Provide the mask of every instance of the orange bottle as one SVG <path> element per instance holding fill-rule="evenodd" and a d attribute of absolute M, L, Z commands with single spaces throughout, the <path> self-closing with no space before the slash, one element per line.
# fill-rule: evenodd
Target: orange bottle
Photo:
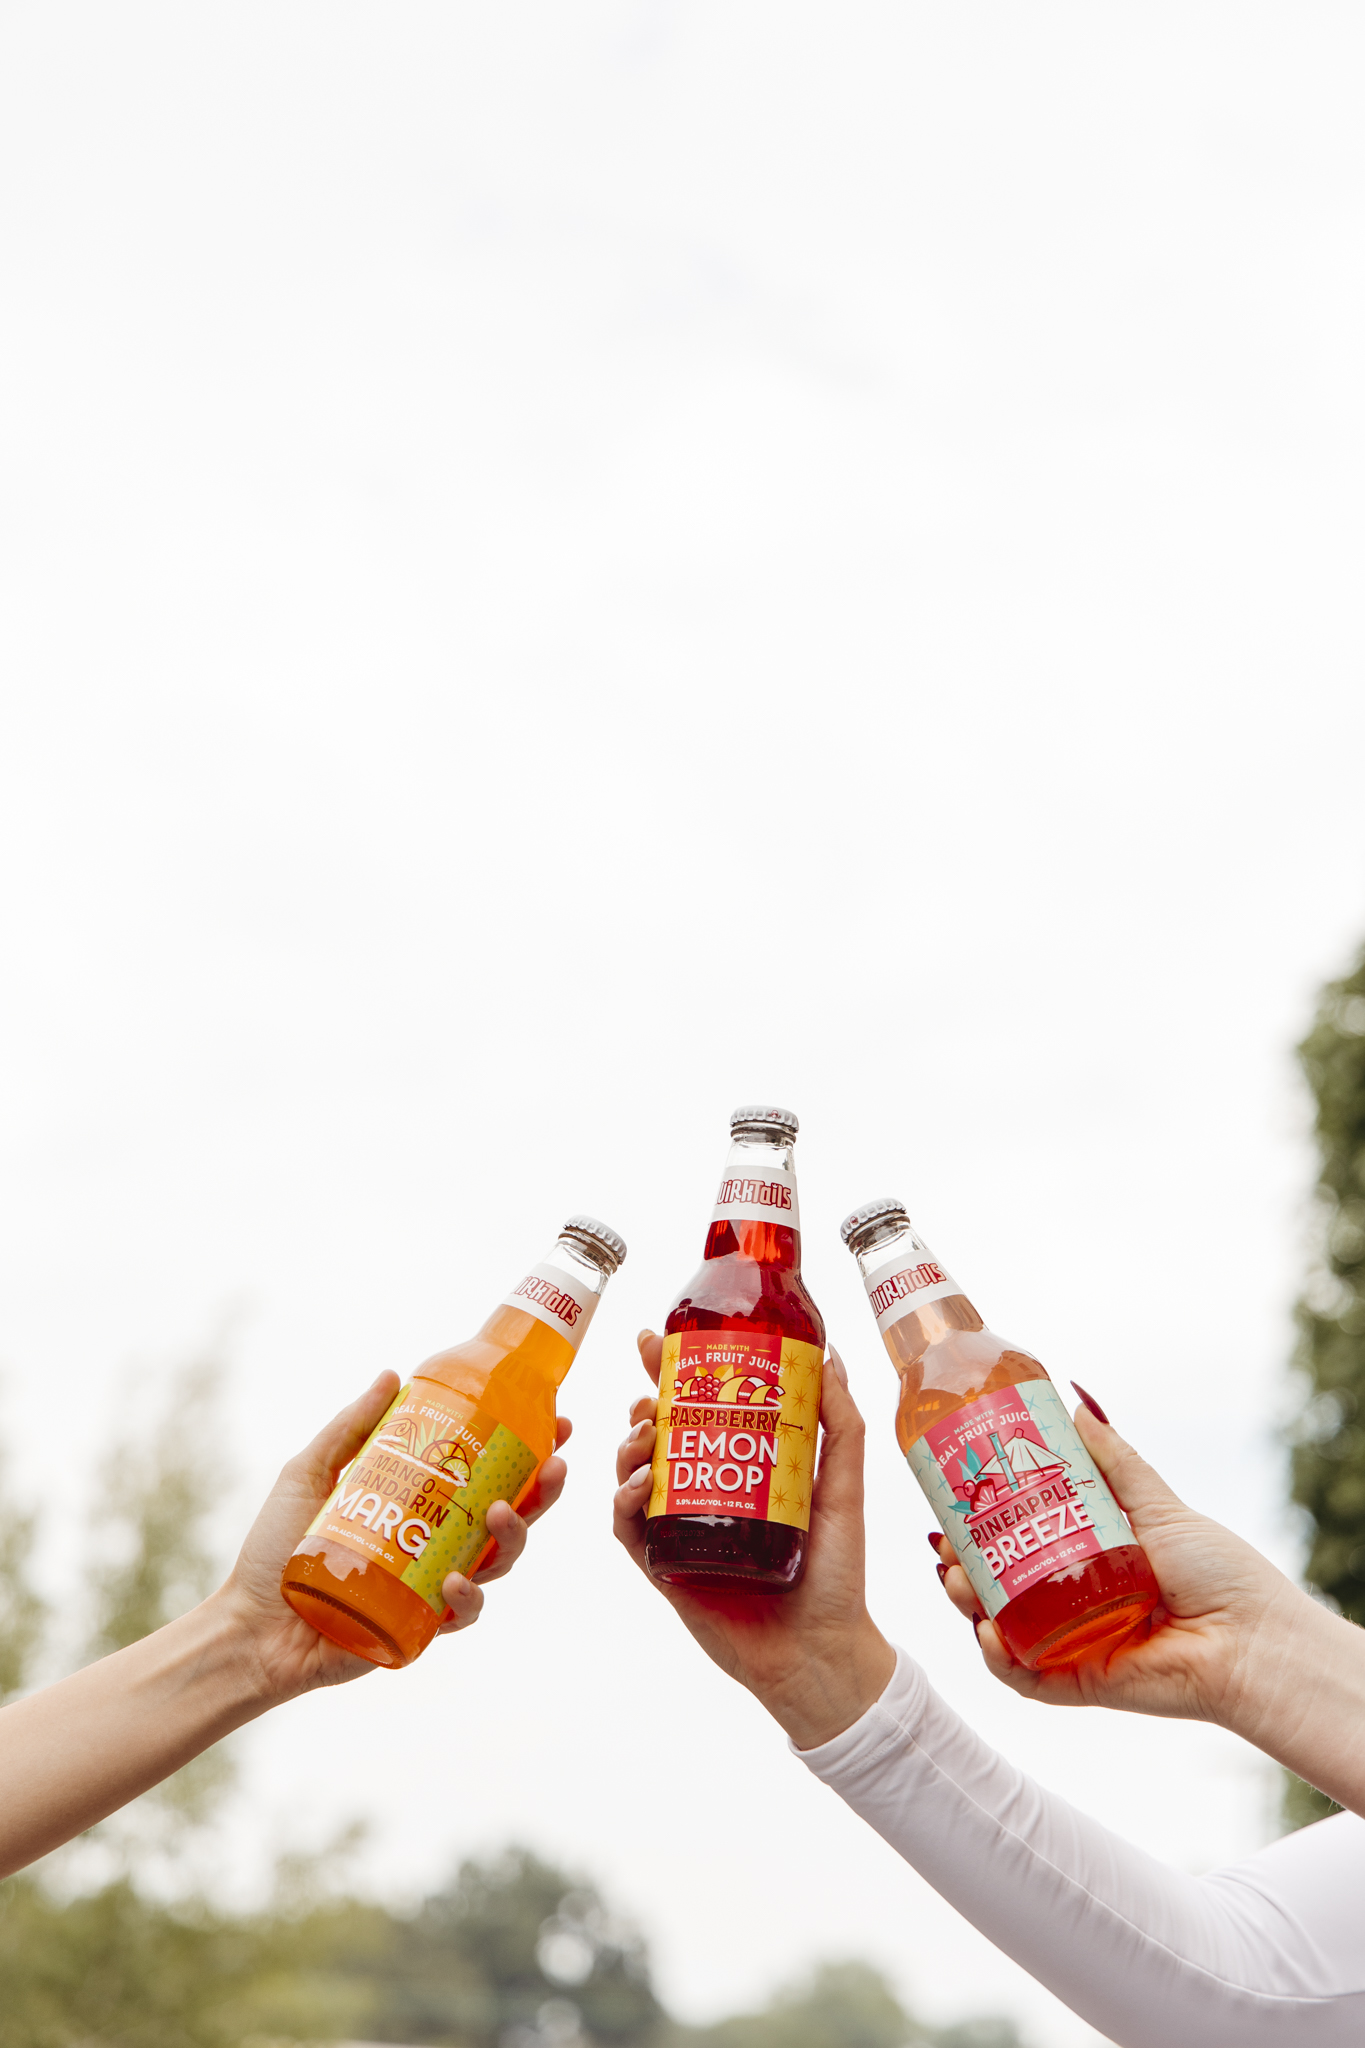
<path fill-rule="evenodd" d="M 433 1356 L 417 1370 L 346 1471 L 283 1571 L 281 1588 L 288 1603 L 326 1638 L 376 1664 L 394 1669 L 409 1664 L 428 1646 L 447 1611 L 441 1588 L 449 1572 L 474 1573 L 491 1544 L 485 1518 L 494 1500 L 522 1501 L 556 1442 L 556 1396 L 608 1281 L 627 1255 L 624 1241 L 606 1225 L 580 1214 L 569 1219 L 549 1255 L 507 1294 L 474 1338 Z"/>
<path fill-rule="evenodd" d="M 982 1603 L 1014 1657 L 1031 1669 L 1057 1668 L 1110 1653 L 1148 1617 L 1160 1598 L 1155 1577 L 1112 1493 L 1090 1458 L 1047 1371 L 1036 1358 L 986 1329 L 978 1312 L 913 1231 L 902 1203 L 889 1197 L 853 1212 L 840 1227 L 844 1242 L 855 1252 L 879 1329 L 902 1382 L 895 1428 L 900 1445 Z"/>

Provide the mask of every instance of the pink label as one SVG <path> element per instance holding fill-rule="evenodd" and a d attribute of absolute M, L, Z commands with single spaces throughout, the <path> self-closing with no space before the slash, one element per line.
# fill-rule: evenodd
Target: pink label
<path fill-rule="evenodd" d="M 964 1406 L 934 1425 L 911 1447 L 910 1462 L 990 1615 L 1034 1585 L 1133 1538 L 1121 1511 L 1083 1446 L 1052 1382 L 1042 1379 L 1007 1388 Z"/>

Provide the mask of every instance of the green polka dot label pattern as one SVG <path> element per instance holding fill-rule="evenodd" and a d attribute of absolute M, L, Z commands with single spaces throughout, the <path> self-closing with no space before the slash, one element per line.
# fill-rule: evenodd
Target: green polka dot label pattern
<path fill-rule="evenodd" d="M 474 1463 L 468 1484 L 452 1494 L 443 1523 L 435 1528 L 420 1557 L 412 1560 L 402 1572 L 401 1580 L 442 1616 L 447 1608 L 440 1589 L 450 1571 L 467 1572 L 489 1541 L 486 1525 L 487 1512 L 495 1500 L 515 1500 L 537 1467 L 536 1456 L 522 1440 L 502 1424 L 497 1424 Z"/>

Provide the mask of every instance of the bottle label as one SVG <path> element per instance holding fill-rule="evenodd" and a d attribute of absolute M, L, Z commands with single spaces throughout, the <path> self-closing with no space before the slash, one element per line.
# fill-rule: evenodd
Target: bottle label
<path fill-rule="evenodd" d="M 581 1278 L 549 1263 L 535 1266 L 527 1276 L 503 1298 L 501 1306 L 511 1307 L 532 1315 L 565 1338 L 576 1353 L 600 1299 Z"/>
<path fill-rule="evenodd" d="M 537 1468 L 538 1459 L 522 1441 L 484 1409 L 455 1414 L 432 1403 L 425 1392 L 406 1385 L 359 1454 L 343 1474 L 307 1533 L 348 1545 L 401 1580 L 443 1617 L 447 1608 L 440 1589 L 448 1572 L 471 1573 L 489 1542 L 485 1515 L 495 1499 L 516 1500 Z"/>
<path fill-rule="evenodd" d="M 963 1291 L 922 1243 L 912 1234 L 908 1243 L 903 1241 L 895 1256 L 866 1274 L 865 1284 L 879 1330 L 884 1334 L 895 1323 L 923 1307 L 951 1295 L 959 1294 Z"/>
<path fill-rule="evenodd" d="M 777 1223 L 794 1230 L 800 1229 L 796 1179 L 794 1173 L 778 1166 L 764 1165 L 746 1170 L 746 1161 L 732 1153 L 718 1191 L 712 1221 L 760 1221 Z"/>
<path fill-rule="evenodd" d="M 821 1348 L 762 1331 L 730 1330 L 677 1333 L 664 1338 L 652 1491 L 647 1515 L 709 1515 L 776 1522 L 807 1530 L 815 1465 L 822 1364 Z"/>
<path fill-rule="evenodd" d="M 1025 1382 L 970 1402 L 929 1428 L 908 1452 L 908 1461 L 959 1558 L 988 1617 L 1033 1586 L 1078 1567 L 1104 1551 L 1134 1542 L 1132 1531 L 1107 1484 L 1089 1456 L 1053 1383 L 1043 1379 Z"/>

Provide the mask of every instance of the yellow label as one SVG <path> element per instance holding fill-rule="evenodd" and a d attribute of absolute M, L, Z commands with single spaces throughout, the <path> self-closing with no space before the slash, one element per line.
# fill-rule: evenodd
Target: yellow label
<path fill-rule="evenodd" d="M 776 1522 L 807 1530 L 815 1469 L 822 1366 L 821 1348 L 760 1330 L 738 1329 L 676 1333 L 664 1339 L 652 1490 L 647 1515 L 711 1515 Z"/>
<path fill-rule="evenodd" d="M 533 1451 L 493 1416 L 453 1399 L 450 1410 L 436 1405 L 425 1391 L 404 1387 L 307 1532 L 349 1545 L 399 1578 L 441 1615 L 446 1612 L 441 1586 L 450 1571 L 471 1572 L 489 1543 L 485 1515 L 495 1499 L 517 1500 L 538 1465 Z"/>

